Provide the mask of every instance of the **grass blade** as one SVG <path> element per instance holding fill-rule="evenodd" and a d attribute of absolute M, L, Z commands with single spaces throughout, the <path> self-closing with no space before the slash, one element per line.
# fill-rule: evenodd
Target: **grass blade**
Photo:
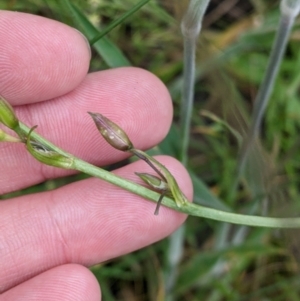
<path fill-rule="evenodd" d="M 105 28 L 102 32 L 92 39 L 90 40 L 90 44 L 92 45 L 102 38 L 109 32 L 117 26 L 122 23 L 122 22 L 133 14 L 143 6 L 149 2 L 151 0 L 142 0 L 125 13 L 120 17 L 115 20 Z"/>
<path fill-rule="evenodd" d="M 103 36 L 101 39 L 94 43 L 93 47 L 94 47 L 98 54 L 102 57 L 105 62 L 110 68 L 114 68 L 124 66 L 130 66 L 131 64 L 125 56 L 118 47 L 107 38 Z M 78 24 L 79 27 L 90 41 L 92 39 L 96 36 L 99 35 L 99 31 L 77 7 L 68 0 L 63 0 L 68 7 L 74 20 L 74 23 Z"/>

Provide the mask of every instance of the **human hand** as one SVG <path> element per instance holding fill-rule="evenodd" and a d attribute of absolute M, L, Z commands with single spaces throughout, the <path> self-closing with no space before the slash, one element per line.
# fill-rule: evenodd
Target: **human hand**
<path fill-rule="evenodd" d="M 167 133 L 172 119 L 172 107 L 170 97 L 166 89 L 158 79 L 148 72 L 135 68 L 121 68 L 87 74 L 90 57 L 90 51 L 86 42 L 79 32 L 63 24 L 48 19 L 26 14 L 2 11 L 0 15 L 0 37 L 2 42 L 0 46 L 0 94 L 13 105 L 20 120 L 29 126 L 38 125 L 37 132 L 63 149 L 95 165 L 106 165 L 124 159 L 126 154 L 115 150 L 100 137 L 87 111 L 101 112 L 122 126 L 139 149 L 147 149 L 159 143 Z M 86 267 L 136 250 L 159 240 L 173 232 L 185 219 L 184 215 L 166 208 L 162 207 L 158 216 L 153 215 L 155 204 L 96 178 L 89 178 L 52 191 L 18 197 L 0 203 L 1 218 L 0 223 L 0 282 L 1 300 L 35 300 L 100 300 L 100 290 L 96 279 Z M 0 143 L 0 195 L 36 184 L 46 180 L 67 175 L 72 172 L 43 165 L 30 156 L 22 143 Z M 187 173 L 180 163 L 168 156 L 160 156 L 159 160 L 171 171 L 189 199 L 192 194 L 192 186 Z M 139 181 L 134 171 L 154 173 L 144 162 L 138 161 L 113 172 L 134 181 Z"/>

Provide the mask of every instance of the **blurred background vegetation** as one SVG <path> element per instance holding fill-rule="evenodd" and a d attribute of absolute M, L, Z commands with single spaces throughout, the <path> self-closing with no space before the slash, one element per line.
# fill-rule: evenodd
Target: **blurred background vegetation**
<path fill-rule="evenodd" d="M 263 124 L 261 139 L 251 160 L 244 180 L 235 197 L 231 197 L 239 147 L 239 139 L 245 135 L 251 115 L 254 99 L 264 74 L 279 20 L 279 2 L 271 0 L 211 0 L 205 18 L 198 44 L 195 95 L 188 168 L 194 183 L 195 194 L 194 201 L 218 209 L 248 214 L 275 216 L 291 216 L 296 214 L 299 201 L 300 143 L 298 132 L 300 128 L 300 97 L 299 93 L 300 75 L 300 23 L 296 21 Z M 284 231 L 244 227 L 191 217 L 186 221 L 182 260 L 177 269 L 177 279 L 170 296 L 166 297 L 166 274 L 169 278 L 168 263 L 170 255 L 169 238 L 144 249 L 91 268 L 101 283 L 103 300 L 189 300 L 300 300 L 299 243 L 297 231 Z M 180 31 L 180 20 L 188 4 L 188 0 L 151 0 L 94 44 L 90 72 L 98 70 L 127 65 L 142 67 L 156 74 L 168 87 L 174 102 L 175 113 L 172 128 L 165 140 L 150 152 L 166 154 L 177 157 L 180 144 L 178 137 L 178 124 L 182 77 L 182 39 Z M 90 40 L 140 1 L 134 0 L 86 0 L 63 1 L 57 0 L 0 0 L 0 8 L 31 13 L 60 21 L 75 27 L 82 31 Z M 6 198 L 21 194 L 56 188 L 72 181 L 81 179 L 85 175 L 78 175 L 49 181 L 23 191 L 1 197 Z"/>

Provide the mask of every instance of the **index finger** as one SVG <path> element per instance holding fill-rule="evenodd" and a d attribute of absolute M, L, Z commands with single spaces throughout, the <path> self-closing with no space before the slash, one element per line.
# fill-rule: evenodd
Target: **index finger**
<path fill-rule="evenodd" d="M 59 22 L 41 17 L 18 12 L 0 11 L 0 40 L 6 43 L 0 43 L 0 94 L 5 98 L 13 105 L 18 105 L 37 102 L 63 95 L 72 90 L 82 81 L 88 72 L 90 56 L 90 50 L 87 41 L 81 33 L 73 28 Z"/>

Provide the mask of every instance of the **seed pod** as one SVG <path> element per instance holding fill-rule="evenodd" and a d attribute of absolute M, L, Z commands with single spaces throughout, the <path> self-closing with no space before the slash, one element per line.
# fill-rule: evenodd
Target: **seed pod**
<path fill-rule="evenodd" d="M 18 120 L 12 107 L 1 95 L 0 98 L 0 123 L 4 124 L 7 127 L 13 130 L 15 130 L 19 128 L 19 120 Z"/>
<path fill-rule="evenodd" d="M 129 138 L 123 129 L 122 129 L 116 124 L 101 114 L 88 112 L 88 113 L 93 119 L 98 129 L 105 140 L 113 147 L 121 151 L 127 151 L 133 148 L 133 145 Z"/>
<path fill-rule="evenodd" d="M 150 156 L 146 153 L 140 150 L 134 149 L 134 154 L 141 158 L 144 157 L 143 161 L 144 159 L 153 169 L 153 164 L 155 167 L 154 171 L 155 169 L 156 173 L 159 168 L 162 171 L 163 175 L 163 179 L 167 184 L 173 198 L 177 206 L 180 207 L 188 202 L 188 200 L 180 189 L 174 177 L 166 167 L 154 158 Z M 147 162 L 151 162 L 151 166 L 149 163 Z M 161 173 L 160 171 L 159 176 Z"/>
<path fill-rule="evenodd" d="M 136 175 L 143 180 L 143 181 L 154 189 L 160 192 L 166 192 L 166 195 L 172 196 L 172 195 L 167 183 L 158 177 L 147 173 L 141 173 L 135 172 Z"/>
<path fill-rule="evenodd" d="M 40 143 L 41 142 L 32 141 L 31 138 L 30 139 L 32 131 L 38 126 L 34 126 L 30 131 L 27 137 L 26 146 L 27 149 L 32 156 L 39 161 L 44 164 L 61 168 L 68 169 L 73 169 L 73 164 L 74 160 L 70 157 L 67 157 L 52 150 L 47 148 L 47 147 Z"/>
<path fill-rule="evenodd" d="M 162 193 L 161 194 L 158 200 L 156 208 L 154 214 L 157 215 L 159 214 L 159 209 L 164 196 L 167 196 L 172 198 L 172 194 L 167 183 L 161 179 L 157 177 L 147 173 L 141 173 L 135 172 L 136 175 L 140 177 L 143 181 L 154 189 L 158 192 Z"/>

